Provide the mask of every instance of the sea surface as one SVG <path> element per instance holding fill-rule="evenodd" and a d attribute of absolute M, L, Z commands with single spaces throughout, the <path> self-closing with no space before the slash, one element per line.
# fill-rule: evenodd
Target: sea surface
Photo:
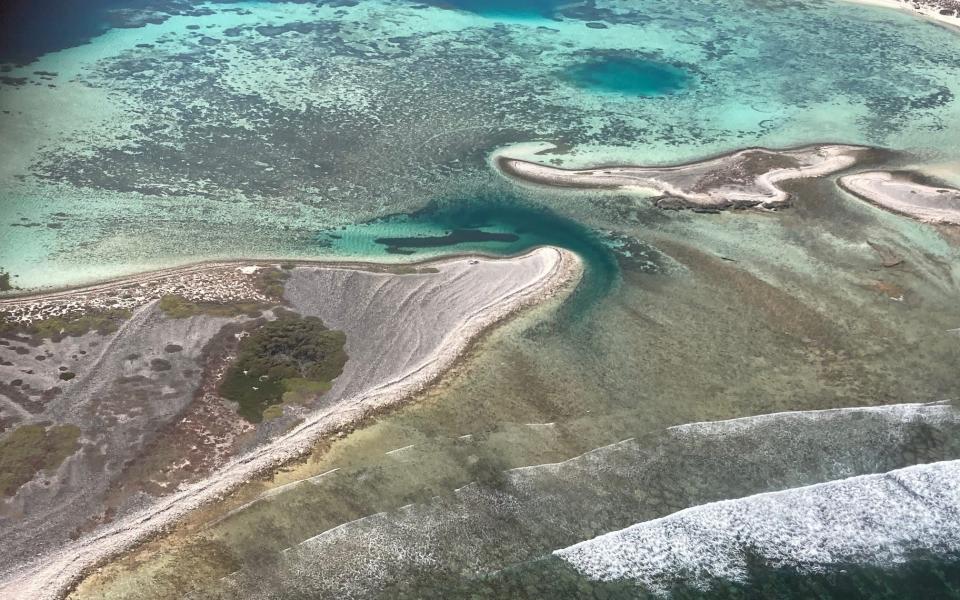
<path fill-rule="evenodd" d="M 553 553 L 604 534 L 714 503 L 960 459 L 950 404 L 930 415 L 897 410 L 873 421 L 854 411 L 810 428 L 774 418 L 761 434 L 674 435 L 684 424 L 825 409 L 924 404 L 959 398 L 960 258 L 957 235 L 878 210 L 843 193 L 828 179 L 790 183 L 793 205 L 779 212 L 661 212 L 638 194 L 526 188 L 499 176 L 490 160 L 498 152 L 560 166 L 680 163 L 752 146 L 780 148 L 820 142 L 856 143 L 883 148 L 882 167 L 919 169 L 948 183 L 960 184 L 960 34 L 905 13 L 832 0 L 645 0 L 209 2 L 186 0 L 113 1 L 88 3 L 17 2 L 4 9 L 0 67 L 0 265 L 22 289 L 64 286 L 209 258 L 267 257 L 414 261 L 462 251 L 509 255 L 544 243 L 565 246 L 585 257 L 586 277 L 569 299 L 550 302 L 487 336 L 447 381 L 406 407 L 319 449 L 310 460 L 240 493 L 248 501 L 270 486 L 308 480 L 223 517 L 234 505 L 114 563 L 76 592 L 85 597 L 323 597 L 331 581 L 348 597 L 635 598 L 665 592 L 634 579 L 599 580 Z M 746 568 L 724 578 L 678 572 L 667 592 L 678 598 L 848 598 L 957 597 L 957 547 L 915 548 L 906 541 L 899 560 L 837 560 L 816 568 L 744 550 Z M 904 267 L 884 268 L 877 247 L 904 257 Z"/>

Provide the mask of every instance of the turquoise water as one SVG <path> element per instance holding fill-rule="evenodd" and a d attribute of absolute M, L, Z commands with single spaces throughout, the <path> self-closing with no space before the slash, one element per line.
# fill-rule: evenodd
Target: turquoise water
<path fill-rule="evenodd" d="M 452 7 L 485 16 L 494 17 L 551 18 L 561 6 L 571 4 L 563 0 L 528 0 L 524 2 L 519 2 L 508 0 L 453 0 L 446 2 L 431 2 L 441 7 Z"/>
<path fill-rule="evenodd" d="M 686 72 L 671 65 L 645 60 L 611 57 L 574 66 L 567 70 L 567 74 L 578 87 L 635 96 L 648 97 L 662 96 L 679 92 L 690 84 L 690 79 Z"/>
<path fill-rule="evenodd" d="M 439 197 L 503 194 L 503 186 L 485 160 L 496 149 L 534 141 L 555 143 L 561 150 L 529 158 L 569 165 L 603 162 L 673 163 L 753 145 L 788 146 L 825 140 L 873 144 L 908 152 L 914 160 L 945 169 L 960 158 L 960 111 L 953 31 L 894 12 L 835 2 L 781 2 L 767 6 L 741 0 L 666 2 L 660 0 L 429 5 L 383 0 L 316 5 L 291 2 L 177 3 L 177 9 L 153 7 L 144 26 L 109 29 L 86 44 L 63 47 L 25 66 L 5 65 L 4 76 L 22 84 L 0 83 L 0 135 L 17 149 L 0 158 L 3 264 L 23 287 L 71 283 L 209 257 L 248 256 L 328 256 L 315 242 L 317 231 L 419 210 Z M 103 8 L 105 24 L 119 17 Z"/>
<path fill-rule="evenodd" d="M 335 254 L 343 256 L 365 256 L 372 260 L 390 260 L 392 246 L 379 240 L 388 235 L 407 239 L 411 244 L 403 247 L 403 254 L 416 261 L 453 252 L 476 252 L 497 255 L 513 255 L 537 246 L 548 245 L 563 247 L 575 252 L 585 260 L 585 275 L 574 296 L 562 307 L 567 317 L 563 322 L 579 317 L 614 288 L 619 279 L 618 255 L 622 253 L 619 240 L 603 236 L 572 220 L 558 215 L 550 210 L 526 204 L 516 199 L 480 197 L 432 205 L 409 215 L 398 215 L 322 233 L 318 239 Z M 416 240 L 426 238 L 436 240 L 457 231 L 484 232 L 491 235 L 513 238 L 508 241 L 463 242 L 417 248 Z"/>

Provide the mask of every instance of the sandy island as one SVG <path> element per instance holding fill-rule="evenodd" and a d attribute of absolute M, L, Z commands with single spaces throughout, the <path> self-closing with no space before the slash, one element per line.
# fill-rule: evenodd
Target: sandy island
<path fill-rule="evenodd" d="M 204 503 L 220 499 L 237 485 L 308 452 L 319 437 L 352 426 L 373 412 L 398 403 L 438 379 L 482 332 L 522 308 L 570 291 L 582 274 L 582 263 L 574 253 L 554 247 L 543 247 L 512 258 L 469 256 L 432 261 L 400 273 L 345 265 L 299 266 L 291 269 L 284 296 L 288 306 L 304 315 L 320 316 L 328 325 L 346 332 L 349 362 L 332 389 L 282 431 L 243 454 L 234 456 L 209 476 L 199 481 L 182 484 L 165 496 L 137 497 L 137 504 L 73 541 L 66 540 L 64 526 L 83 518 L 84 501 L 97 505 L 109 481 L 97 481 L 97 469 L 105 470 L 102 462 L 85 466 L 82 451 L 72 456 L 57 470 L 55 492 L 31 482 L 9 500 L 20 506 L 21 516 L 1 526 L 5 547 L 0 583 L 0 598 L 59 598 L 90 569 L 139 542 Z M 80 372 L 53 402 L 78 403 L 67 416 L 82 427 L 82 439 L 100 435 L 110 424 L 79 420 L 82 414 L 99 414 L 96 405 L 112 378 L 129 381 L 131 357 L 123 354 L 146 339 L 165 340 L 185 327 L 189 335 L 175 356 L 197 350 L 201 341 L 190 338 L 211 317 L 167 318 L 157 312 L 156 301 L 147 294 L 121 329 L 99 339 L 95 345 L 100 353 L 86 374 Z M 80 301 L 65 291 L 56 293 L 52 309 L 41 296 L 0 301 L 0 310 L 14 310 L 22 315 L 35 314 L 29 307 L 39 305 L 55 311 L 91 298 L 100 300 L 123 289 L 128 297 L 137 278 L 78 290 Z M 177 276 L 205 271 L 203 267 L 167 270 L 159 281 L 181 281 Z M 176 377 L 177 368 L 158 374 L 141 369 L 140 380 L 154 379 L 170 388 L 164 377 Z M 205 270 L 244 272 L 245 264 L 216 263 Z M 197 388 L 184 385 L 180 407 L 189 406 Z M 131 448 L 116 444 L 109 453 L 120 461 Z M 154 276 L 144 275 L 138 281 L 163 287 Z M 180 396 L 165 391 L 165 403 L 176 404 Z M 75 348 L 81 338 L 64 338 Z M 85 440 L 99 445 L 114 442 Z"/>
<path fill-rule="evenodd" d="M 910 174 L 893 173 L 882 171 L 871 171 L 848 175 L 840 178 L 838 182 L 843 189 L 860 198 L 887 210 L 914 218 L 922 222 L 937 224 L 960 225 L 960 190 L 946 187 L 933 186 L 914 181 Z"/>
<path fill-rule="evenodd" d="M 856 164 L 871 149 L 860 146 L 829 144 L 779 151 L 760 148 L 750 148 L 702 161 L 667 167 L 615 166 L 575 170 L 563 169 L 500 155 L 494 158 L 495 166 L 506 176 L 528 183 L 558 187 L 597 189 L 647 190 L 659 195 L 654 202 L 659 208 L 672 209 L 716 210 L 743 207 L 777 208 L 788 204 L 791 196 L 776 184 L 787 180 L 822 176 L 844 170 Z"/>

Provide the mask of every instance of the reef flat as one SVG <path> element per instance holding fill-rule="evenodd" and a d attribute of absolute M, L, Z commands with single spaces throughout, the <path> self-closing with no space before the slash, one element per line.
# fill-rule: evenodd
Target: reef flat
<path fill-rule="evenodd" d="M 524 182 L 559 187 L 625 190 L 632 189 L 651 190 L 658 195 L 653 201 L 660 208 L 722 209 L 755 206 L 768 209 L 782 207 L 789 203 L 790 195 L 777 184 L 796 179 L 818 177 L 844 170 L 856 164 L 861 156 L 868 152 L 867 148 L 843 145 L 821 145 L 797 149 L 777 151 L 760 148 L 747 149 L 704 161 L 668 167 L 610 166 L 574 170 L 562 169 L 509 157 L 509 149 L 499 152 L 494 161 L 503 174 Z"/>
<path fill-rule="evenodd" d="M 910 173 L 894 173 L 882 171 L 868 171 L 849 175 L 839 178 L 838 182 L 843 188 L 856 196 L 887 210 L 908 216 L 927 223 L 939 224 L 960 225 L 960 190 L 948 187 L 925 184 L 915 180 Z"/>
<path fill-rule="evenodd" d="M 319 435 L 353 426 L 367 414 L 393 405 L 438 377 L 480 332 L 521 308 L 569 287 L 580 275 L 579 259 L 562 249 L 541 248 L 515 258 L 498 259 L 465 257 L 443 260 L 398 274 L 345 266 L 286 268 L 271 302 L 250 305 L 158 298 L 133 309 L 110 330 L 82 332 L 56 332 L 47 338 L 34 321 L 2 334 L 2 379 L 18 378 L 3 399 L 4 426 L 13 430 L 38 424 L 68 424 L 77 431 L 76 444 L 55 464 L 11 489 L 0 519 L 5 545 L 0 596 L 41 598 L 58 596 L 87 568 L 258 473 L 296 457 L 310 448 Z M 245 419 L 220 396 L 225 370 L 246 335 L 255 335 L 270 322 L 316 317 L 345 335 L 347 363 L 326 388 L 293 387 L 262 423 Z M 261 376 L 257 387 L 271 384 L 269 376 Z"/>

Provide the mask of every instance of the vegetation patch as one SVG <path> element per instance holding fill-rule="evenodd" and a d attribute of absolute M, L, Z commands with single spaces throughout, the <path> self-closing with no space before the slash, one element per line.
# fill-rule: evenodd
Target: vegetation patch
<path fill-rule="evenodd" d="M 23 485 L 28 482 L 40 471 L 52 471 L 79 448 L 77 441 L 80 434 L 79 428 L 72 425 L 55 426 L 47 428 L 40 425 L 25 425 L 15 429 L 0 440 L 0 495 L 11 496 Z"/>
<path fill-rule="evenodd" d="M 239 414 L 250 422 L 261 422 L 268 407 L 281 403 L 286 398 L 303 402 L 329 389 L 330 382 L 340 374 L 347 359 L 344 349 L 345 335 L 342 331 L 330 330 L 317 317 L 303 317 L 288 312 L 281 318 L 264 324 L 242 340 L 239 345 L 237 358 L 227 370 L 219 388 L 220 395 L 239 404 Z"/>
<path fill-rule="evenodd" d="M 306 405 L 318 396 L 326 392 L 330 389 L 331 385 L 329 381 L 321 381 L 302 378 L 292 378 L 284 380 L 284 385 L 285 391 L 282 397 L 282 403 L 293 404 Z"/>
<path fill-rule="evenodd" d="M 172 366 L 170 362 L 164 359 L 160 358 L 154 358 L 150 360 L 150 369 L 156 372 L 167 371 L 171 370 Z"/>
<path fill-rule="evenodd" d="M 283 270 L 274 268 L 264 268 L 257 271 L 254 278 L 254 287 L 266 296 L 277 299 L 282 299 L 284 291 L 285 282 L 290 276 L 288 269 Z"/>
<path fill-rule="evenodd" d="M 167 317 L 178 319 L 201 315 L 211 316 L 232 317 L 243 315 L 254 317 L 260 316 L 260 312 L 270 307 L 256 302 L 217 303 L 209 302 L 191 302 L 178 295 L 166 295 L 160 298 L 159 307 Z"/>
<path fill-rule="evenodd" d="M 433 274 L 441 272 L 435 267 L 419 267 L 408 265 L 397 265 L 395 266 L 391 266 L 384 270 L 392 274 L 400 275 L 423 274 Z"/>
<path fill-rule="evenodd" d="M 0 269 L 0 292 L 10 291 L 16 289 L 11 282 L 11 277 L 10 273 L 3 269 Z"/>
<path fill-rule="evenodd" d="M 123 322 L 130 318 L 132 314 L 130 310 L 124 309 L 106 309 L 74 316 L 52 317 L 28 324 L 11 322 L 0 320 L 0 335 L 28 334 L 37 340 L 48 338 L 56 342 L 68 336 L 80 336 L 94 330 L 101 335 L 105 335 L 115 332 Z"/>
<path fill-rule="evenodd" d="M 268 407 L 263 411 L 262 420 L 270 420 L 278 418 L 283 415 L 283 406 L 280 404 L 275 404 Z"/>

